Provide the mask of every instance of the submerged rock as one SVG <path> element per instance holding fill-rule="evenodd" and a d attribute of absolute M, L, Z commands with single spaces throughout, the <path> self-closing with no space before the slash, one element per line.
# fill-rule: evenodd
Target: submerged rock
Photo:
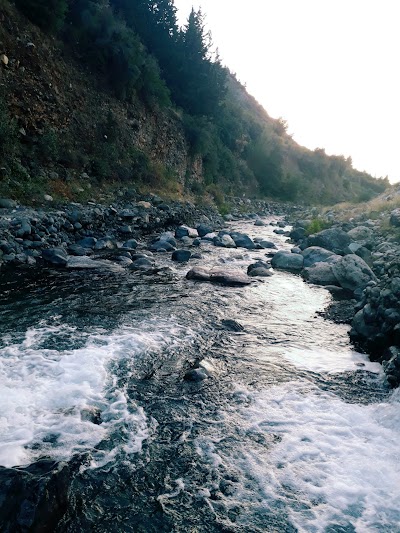
<path fill-rule="evenodd" d="M 65 266 L 68 261 L 68 256 L 66 252 L 63 248 L 52 248 L 48 249 L 42 250 L 42 258 L 47 262 L 53 265 L 58 266 Z"/>

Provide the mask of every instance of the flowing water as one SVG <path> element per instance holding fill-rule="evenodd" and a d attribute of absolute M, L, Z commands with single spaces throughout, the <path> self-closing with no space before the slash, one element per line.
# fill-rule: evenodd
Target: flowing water
<path fill-rule="evenodd" d="M 331 296 L 325 289 L 305 284 L 298 276 L 280 272 L 244 288 L 230 288 L 185 280 L 188 265 L 174 265 L 173 271 L 150 275 L 117 270 L 26 273 L 15 273 L 1 278 L 0 419 L 0 495 L 2 531 L 113 532 L 400 532 L 400 395 L 386 388 L 380 367 L 355 351 L 348 342 L 348 326 L 329 323 L 316 313 L 328 305 Z M 265 251 L 230 250 L 204 245 L 202 258 L 190 264 L 244 269 L 255 259 L 264 258 Z M 289 246 L 268 227 L 257 228 L 246 222 L 232 226 L 250 234 L 274 239 L 281 246 Z M 211 377 L 198 383 L 184 380 L 186 372 L 201 361 L 211 370 Z M 244 331 L 233 331 L 226 326 L 226 318 L 240 322 Z M 160 255 L 158 261 L 171 266 L 169 258 Z"/>

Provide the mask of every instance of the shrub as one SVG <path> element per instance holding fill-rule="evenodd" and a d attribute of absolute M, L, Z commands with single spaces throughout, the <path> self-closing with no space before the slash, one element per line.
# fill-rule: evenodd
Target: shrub
<path fill-rule="evenodd" d="M 59 30 L 63 25 L 67 9 L 67 4 L 66 0 L 16 0 L 16 5 L 31 21 L 47 31 L 54 32 Z"/>

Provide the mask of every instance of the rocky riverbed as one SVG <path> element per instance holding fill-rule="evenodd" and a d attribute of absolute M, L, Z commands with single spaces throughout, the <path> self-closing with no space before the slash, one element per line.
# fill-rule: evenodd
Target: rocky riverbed
<path fill-rule="evenodd" d="M 235 272 L 222 268 L 209 271 L 197 266 L 189 270 L 188 279 L 238 286 L 249 284 L 253 278 L 273 276 L 273 268 L 300 274 L 308 283 L 325 286 L 335 298 L 324 316 L 339 323 L 352 323 L 351 339 L 360 348 L 370 354 L 372 360 L 382 363 L 389 383 L 393 386 L 400 385 L 400 246 L 394 239 L 386 239 L 379 230 L 379 222 L 361 217 L 345 222 L 330 220 L 331 227 L 313 234 L 307 234 L 313 217 L 298 208 L 272 203 L 236 199 L 236 210 L 222 218 L 212 206 L 199 208 L 188 202 L 166 202 L 153 194 L 124 203 L 106 206 L 90 202 L 86 205 L 72 203 L 52 209 L 35 210 L 16 205 L 12 200 L 0 199 L 0 268 L 6 271 L 13 268 L 56 267 L 71 269 L 122 268 L 151 273 L 165 271 L 168 267 L 160 267 L 157 260 L 160 254 L 171 254 L 171 262 L 186 263 L 193 259 L 201 259 L 201 244 L 207 242 L 219 247 L 253 250 L 266 250 L 266 259 L 249 264 L 247 272 Z M 263 217 L 277 215 L 275 234 L 286 236 L 293 244 L 292 249 L 278 250 L 274 243 L 263 238 L 253 239 L 248 235 L 224 228 L 224 222 L 241 219 L 254 219 L 254 225 L 261 227 L 265 224 Z M 389 223 L 396 229 L 400 224 L 400 210 L 393 210 Z"/>

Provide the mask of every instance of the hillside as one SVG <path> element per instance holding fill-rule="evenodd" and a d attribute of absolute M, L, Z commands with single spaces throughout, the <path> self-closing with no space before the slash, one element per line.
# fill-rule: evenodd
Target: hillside
<path fill-rule="evenodd" d="M 387 188 L 387 180 L 377 180 L 352 168 L 351 160 L 340 156 L 327 156 L 322 149 L 311 151 L 298 145 L 287 133 L 285 121 L 272 119 L 228 70 L 211 53 L 200 13 L 193 12 L 185 29 L 178 29 L 172 1 L 158 2 L 157 12 L 144 0 L 126 1 L 52 0 L 49 7 L 38 0 L 18 0 L 19 10 L 7 0 L 0 0 L 0 195 L 31 203 L 40 202 L 46 193 L 57 199 L 81 200 L 92 197 L 102 198 L 130 188 L 156 191 L 168 195 L 190 198 L 202 202 L 213 199 L 222 206 L 228 197 L 245 195 L 313 203 L 367 200 Z"/>

